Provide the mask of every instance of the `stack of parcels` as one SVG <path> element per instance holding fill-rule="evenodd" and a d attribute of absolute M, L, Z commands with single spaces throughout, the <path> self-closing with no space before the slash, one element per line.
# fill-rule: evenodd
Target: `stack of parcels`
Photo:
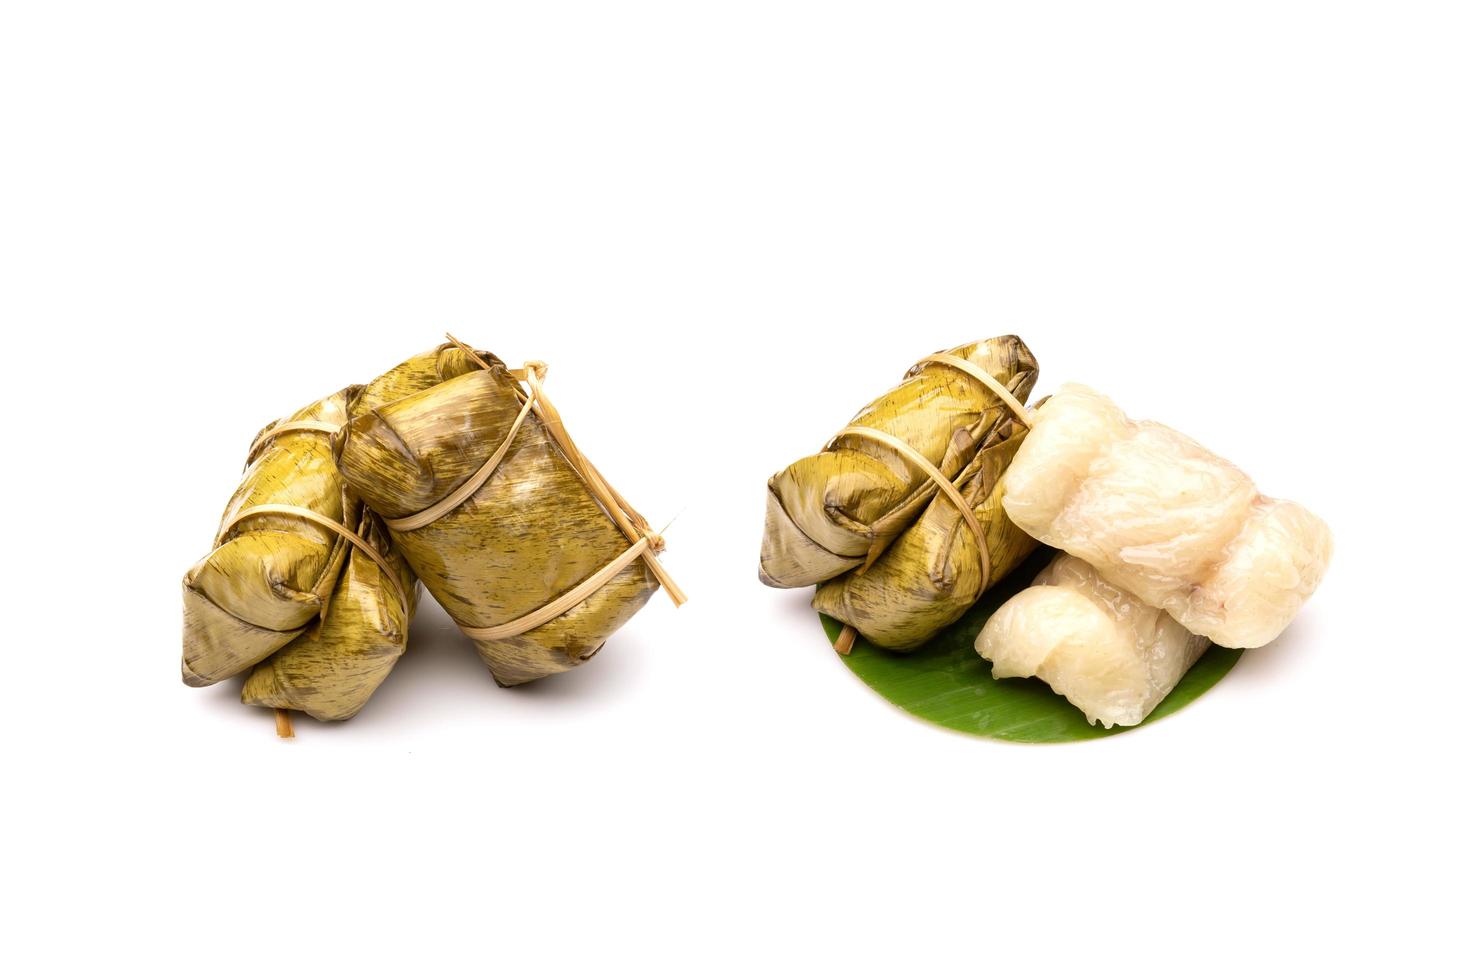
<path fill-rule="evenodd" d="M 764 583 L 781 589 L 819 584 L 813 606 L 847 626 L 838 649 L 848 648 L 857 633 L 893 651 L 914 649 L 959 618 L 985 590 L 1021 562 L 1036 544 L 1010 521 L 1001 507 L 1006 472 L 1024 438 L 1024 403 L 1039 376 L 1036 360 L 1019 337 L 1006 336 L 953 348 L 920 360 L 898 385 L 863 409 L 817 453 L 794 462 L 770 478 L 759 575 Z"/>
<path fill-rule="evenodd" d="M 685 598 L 655 558 L 664 543 L 580 453 L 542 389 L 544 364 L 512 372 L 498 358 L 453 342 L 410 359 L 365 386 L 345 388 L 262 430 L 250 448 L 242 481 L 227 507 L 211 552 L 184 575 L 184 683 L 200 687 L 246 673 L 241 699 L 248 704 L 305 712 L 319 720 L 344 720 L 359 712 L 403 654 L 420 581 L 468 635 L 500 685 L 516 685 L 570 669 L 585 661 L 664 584 L 677 604 Z"/>

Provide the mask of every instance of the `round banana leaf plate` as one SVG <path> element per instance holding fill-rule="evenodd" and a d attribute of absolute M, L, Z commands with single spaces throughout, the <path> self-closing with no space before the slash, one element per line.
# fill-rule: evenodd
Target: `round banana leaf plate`
<path fill-rule="evenodd" d="M 974 651 L 974 640 L 991 614 L 1013 595 L 1028 585 L 1055 554 L 1050 549 L 1038 549 L 1023 565 L 987 593 L 961 619 L 921 647 L 906 654 L 878 648 L 859 636 L 849 656 L 837 655 L 855 675 L 885 699 L 909 713 L 943 727 L 975 735 L 1016 742 L 1052 743 L 1104 738 L 1134 729 L 1089 724 L 1084 714 L 1036 678 L 993 679 L 989 664 Z M 1214 686 L 1237 662 L 1242 651 L 1211 646 L 1143 723 L 1147 726 L 1180 710 Z M 824 615 L 820 617 L 829 640 L 835 642 L 842 625 Z"/>

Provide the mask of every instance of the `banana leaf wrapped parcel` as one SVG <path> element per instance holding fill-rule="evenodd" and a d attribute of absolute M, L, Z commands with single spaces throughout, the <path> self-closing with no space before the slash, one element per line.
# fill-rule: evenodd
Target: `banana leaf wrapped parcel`
<path fill-rule="evenodd" d="M 664 543 L 579 452 L 541 387 L 545 366 L 535 362 L 513 372 L 494 356 L 473 354 L 481 368 L 355 417 L 334 439 L 337 463 L 349 486 L 384 518 L 393 542 L 425 586 L 472 641 L 497 682 L 508 687 L 571 669 L 591 657 L 663 584 L 677 604 L 684 597 L 654 557 Z"/>
<path fill-rule="evenodd" d="M 292 684 L 270 686 L 262 679 L 248 685 L 247 698 L 269 696 L 274 707 L 299 707 L 321 717 L 345 717 L 360 708 L 392 663 L 374 651 L 386 635 L 401 654 L 414 595 L 413 580 L 338 473 L 329 441 L 354 409 L 366 410 L 470 369 L 474 365 L 460 349 L 448 345 L 407 360 L 368 385 L 347 388 L 263 429 L 250 449 L 244 475 L 225 512 L 212 552 L 189 570 L 184 579 L 183 679 L 191 686 L 205 686 L 244 672 L 279 651 L 291 650 Z M 377 679 L 369 686 L 360 677 L 350 691 L 332 689 L 340 675 L 335 667 L 311 680 L 309 663 L 343 663 L 360 653 L 368 655 L 379 666 L 363 674 Z M 370 603 L 363 584 L 376 575 L 393 594 Z M 300 693 L 302 704 L 291 703 L 287 690 Z M 312 658 L 301 655 L 308 646 L 319 650 Z M 370 649 L 355 645 L 371 636 Z"/>
<path fill-rule="evenodd" d="M 183 680 L 192 687 L 209 685 L 242 672 L 292 641 L 318 616 L 332 594 L 350 543 L 328 526 L 277 508 L 292 508 L 340 525 L 358 518 L 333 463 L 328 436 L 346 422 L 348 399 L 357 393 L 350 387 L 314 403 L 262 431 L 251 449 L 242 481 L 227 505 L 213 550 L 184 575 Z"/>
<path fill-rule="evenodd" d="M 921 360 L 906 375 L 904 381 L 863 409 L 817 454 L 800 459 L 774 475 L 768 483 L 767 510 L 759 576 L 766 585 L 787 588 L 816 584 L 860 567 L 871 566 L 900 533 L 914 522 L 939 492 L 938 481 L 952 481 L 973 462 L 984 440 L 1005 418 L 1021 414 L 1038 375 L 1037 361 L 1019 337 L 1011 335 L 956 347 Z"/>
<path fill-rule="evenodd" d="M 300 710 L 321 721 L 343 721 L 357 714 L 386 678 L 406 649 L 408 630 L 416 606 L 417 584 L 401 555 L 394 551 L 379 518 L 364 508 L 356 532 L 361 543 L 351 548 L 333 593 L 316 622 L 280 650 L 254 667 L 245 682 L 240 700 L 249 705 Z"/>
<path fill-rule="evenodd" d="M 1024 426 L 1006 416 L 980 438 L 980 450 L 950 486 L 941 485 L 942 492 L 932 498 L 916 522 L 902 532 L 869 568 L 852 571 L 818 586 L 812 606 L 881 647 L 896 650 L 914 649 L 960 618 L 990 585 L 1000 580 L 1024 560 L 1037 543 L 1013 524 L 1001 507 L 1006 470 L 1025 436 Z"/>

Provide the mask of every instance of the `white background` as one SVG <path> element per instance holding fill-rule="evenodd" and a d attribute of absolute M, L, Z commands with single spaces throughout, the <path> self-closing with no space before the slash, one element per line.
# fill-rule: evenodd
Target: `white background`
<path fill-rule="evenodd" d="M 1465 7 L 1451 3 L 722 4 L 322 5 L 8 3 L 0 16 L 0 319 L 6 338 L 4 948 L 10 975 L 303 976 L 1139 976 L 1278 973 L 1464 976 L 1466 892 L 1464 399 L 1470 214 Z M 765 590 L 755 576 L 766 476 L 820 443 L 923 353 L 1015 330 L 1041 361 L 1040 394 L 1075 378 L 1190 434 L 1328 519 L 1338 536 L 1335 567 L 1295 625 L 1180 716 L 1116 739 L 1053 748 L 990 743 L 934 729 L 890 709 L 836 662 L 800 592 Z M 206 549 L 257 426 L 435 344 L 446 328 L 511 360 L 547 359 L 550 390 L 586 451 L 657 526 L 675 516 L 666 563 L 693 598 L 679 611 L 660 595 L 585 668 L 519 691 L 499 690 L 437 608 L 420 613 L 408 657 L 358 719 L 275 739 L 268 712 L 239 705 L 236 683 L 192 691 L 178 682 L 179 577 Z"/>

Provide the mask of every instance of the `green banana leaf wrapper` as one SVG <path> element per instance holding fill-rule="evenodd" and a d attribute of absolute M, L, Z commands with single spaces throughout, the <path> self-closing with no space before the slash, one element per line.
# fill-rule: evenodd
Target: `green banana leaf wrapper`
<path fill-rule="evenodd" d="M 601 570 L 629 547 L 629 542 L 585 486 L 534 412 L 527 416 L 492 475 L 463 503 L 431 524 L 413 530 L 390 530 L 394 543 L 431 594 L 462 627 L 481 628 L 501 625 L 536 611 Z M 335 438 L 338 465 L 350 487 L 384 518 L 394 519 L 416 514 L 439 502 L 475 474 L 503 442 L 522 406 L 520 388 L 499 359 L 486 355 L 490 370 L 477 370 L 356 417 Z M 574 668 L 592 656 L 648 599 L 659 586 L 645 561 L 631 562 L 591 596 L 549 622 L 512 638 L 471 641 L 499 685 L 513 686 Z"/>
<path fill-rule="evenodd" d="M 831 579 L 874 559 L 927 508 L 937 490 L 927 475 L 910 461 L 885 446 L 857 436 L 841 436 L 820 453 L 800 459 L 774 475 L 768 483 L 767 512 L 761 551 L 760 578 L 765 584 L 783 588 L 807 586 Z M 981 382 L 944 364 L 919 364 L 909 371 L 901 383 L 860 411 L 849 425 L 870 427 L 902 439 L 952 479 L 971 464 L 986 435 L 1010 415 L 1002 400 Z M 945 352 L 980 367 L 1024 403 L 1038 378 L 1037 361 L 1019 337 L 1008 335 L 957 347 Z"/>
<path fill-rule="evenodd" d="M 1026 429 L 1007 417 L 982 439 L 980 451 L 954 481 L 983 529 L 989 560 L 989 575 L 984 574 L 981 553 L 972 531 L 950 498 L 942 494 L 933 497 L 916 522 L 903 531 L 870 568 L 849 572 L 817 586 L 813 608 L 853 628 L 875 645 L 900 652 L 916 648 L 959 619 L 989 587 L 1004 578 L 1032 552 L 1037 543 L 1013 524 L 1002 509 L 1005 473 L 1025 435 Z"/>
<path fill-rule="evenodd" d="M 202 687 L 241 673 L 285 647 L 318 621 L 332 599 L 352 547 L 335 533 L 302 518 L 286 515 L 258 515 L 246 519 L 216 538 L 214 550 L 185 574 L 183 585 L 184 615 L 182 671 L 185 684 Z M 354 528 L 364 519 L 360 501 L 349 492 L 336 467 L 328 433 L 288 431 L 260 446 L 251 458 L 219 524 L 222 530 L 246 507 L 283 504 L 301 507 Z M 475 366 L 459 348 L 446 345 L 405 361 L 370 384 L 346 388 L 262 429 L 262 434 L 281 422 L 307 420 L 342 427 L 353 410 L 366 410 L 453 377 Z"/>

